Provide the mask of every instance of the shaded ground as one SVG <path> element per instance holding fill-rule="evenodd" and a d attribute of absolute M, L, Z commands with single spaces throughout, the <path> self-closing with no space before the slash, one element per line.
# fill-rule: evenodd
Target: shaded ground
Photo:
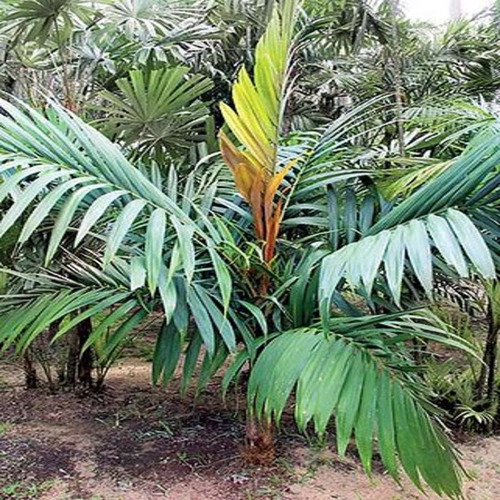
<path fill-rule="evenodd" d="M 354 455 L 342 460 L 326 446 L 319 447 L 294 434 L 293 426 L 284 429 L 279 439 L 277 464 L 269 468 L 250 468 L 241 460 L 239 447 L 244 433 L 243 395 L 232 395 L 225 408 L 221 403 L 216 382 L 195 404 L 189 396 L 183 399 L 175 395 L 175 388 L 166 391 L 150 387 L 150 365 L 141 360 L 130 359 L 113 368 L 107 379 L 108 389 L 101 395 L 47 394 L 43 391 L 26 391 L 19 386 L 19 373 L 7 366 L 0 367 L 0 499 L 70 500 L 147 500 L 154 499 L 187 500 L 250 500 L 254 499 L 317 500 L 343 499 L 386 500 L 427 498 L 405 483 L 405 489 L 400 488 L 377 467 L 371 482 L 363 473 Z M 460 445 L 465 465 L 473 478 L 466 485 L 467 497 L 476 500 L 492 500 L 500 498 L 500 438 L 492 437 Z"/>

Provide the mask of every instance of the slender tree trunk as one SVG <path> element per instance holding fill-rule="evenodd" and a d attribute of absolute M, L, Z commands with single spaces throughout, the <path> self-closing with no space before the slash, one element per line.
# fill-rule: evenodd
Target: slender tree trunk
<path fill-rule="evenodd" d="M 77 111 L 76 101 L 72 85 L 68 67 L 69 63 L 69 56 L 66 43 L 63 39 L 56 20 L 54 24 L 57 43 L 59 54 L 61 59 L 62 75 L 63 99 L 64 106 L 69 110 L 76 113 Z"/>
<path fill-rule="evenodd" d="M 70 339 L 66 336 L 65 338 L 59 339 L 55 347 L 56 349 L 56 365 L 57 381 L 59 386 L 66 384 L 67 380 L 67 376 L 66 372 L 67 366 Z M 57 333 L 59 328 L 59 322 L 53 322 L 49 327 L 49 333 L 51 341 Z"/>
<path fill-rule="evenodd" d="M 477 385 L 477 399 L 482 399 L 484 395 L 487 403 L 492 403 L 495 393 L 495 380 L 498 352 L 498 343 L 500 336 L 500 283 L 495 283 L 488 291 L 488 330 L 483 357 L 483 363 Z"/>
<path fill-rule="evenodd" d="M 77 325 L 78 343 L 78 350 L 80 354 L 78 368 L 78 379 L 81 384 L 86 387 L 92 387 L 93 383 L 92 377 L 93 361 L 93 357 L 92 352 L 89 348 L 82 352 L 84 346 L 92 332 L 92 323 L 89 317 Z"/>
<path fill-rule="evenodd" d="M 50 344 L 51 337 L 48 337 L 45 333 L 37 339 L 34 346 L 34 356 L 39 365 L 44 373 L 48 386 L 50 392 L 55 393 L 57 388 L 54 382 L 52 374 L 52 347 Z"/>
<path fill-rule="evenodd" d="M 36 389 L 38 385 L 38 379 L 36 370 L 33 359 L 31 353 L 28 349 L 25 353 L 23 359 L 23 365 L 25 376 L 25 385 L 27 389 Z"/>
<path fill-rule="evenodd" d="M 488 373 L 486 395 L 487 401 L 491 402 L 493 400 L 495 391 L 495 380 L 498 351 L 498 342 L 500 331 L 500 325 L 491 321 L 486 347 L 485 356 L 488 351 L 488 357 L 485 357 L 484 361 L 488 366 Z"/>
<path fill-rule="evenodd" d="M 76 378 L 78 362 L 79 350 L 78 346 L 79 344 L 78 334 L 76 330 L 71 333 L 67 355 L 66 366 L 64 381 L 65 385 L 75 388 L 76 384 Z"/>
<path fill-rule="evenodd" d="M 78 324 L 72 333 L 70 338 L 66 365 L 65 384 L 72 387 L 76 386 L 77 382 L 84 386 L 89 388 L 93 386 L 92 372 L 93 366 L 93 355 L 91 350 L 87 349 L 82 353 L 82 349 L 89 337 L 92 331 L 92 322 L 89 317 Z"/>
<path fill-rule="evenodd" d="M 403 121 L 403 90 L 401 64 L 401 54 L 399 36 L 399 32 L 397 22 L 399 15 L 399 0 L 391 0 L 391 8 L 392 12 L 391 19 L 392 45 L 391 56 L 394 74 L 395 106 L 396 121 L 397 125 L 399 153 L 401 156 L 405 156 L 404 128 Z"/>

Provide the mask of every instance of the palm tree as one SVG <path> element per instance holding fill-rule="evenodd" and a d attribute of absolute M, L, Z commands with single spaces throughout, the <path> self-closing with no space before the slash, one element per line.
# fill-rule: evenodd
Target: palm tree
<path fill-rule="evenodd" d="M 6 348 L 15 344 L 20 353 L 50 325 L 69 317 L 59 328 L 58 336 L 98 313 L 105 313 L 86 342 L 84 349 L 99 341 L 110 324 L 117 327 L 103 349 L 109 354 L 151 311 L 163 308 L 164 322 L 158 337 L 153 364 L 154 382 L 169 382 L 182 358 L 182 388 L 188 388 L 199 356 L 203 358 L 196 388 L 200 390 L 229 357 L 232 363 L 224 378 L 225 390 L 247 365 L 251 368 L 248 389 L 250 443 L 256 452 L 270 452 L 269 421 L 279 419 L 293 393 L 296 419 L 302 429 L 313 421 L 316 432 L 323 434 L 334 415 L 338 451 L 344 454 L 353 434 L 362 462 L 369 472 L 375 445 L 389 473 L 397 479 L 400 465 L 418 487 L 428 484 L 436 493 L 459 497 L 463 472 L 456 452 L 448 439 L 412 351 L 412 343 L 433 341 L 471 351 L 471 347 L 428 314 L 415 309 L 414 295 L 433 297 L 433 274 L 441 273 L 451 278 L 474 274 L 491 281 L 497 273 L 491 251 L 498 253 L 498 197 L 499 131 L 497 121 L 484 127 L 459 157 L 431 173 L 414 191 L 387 201 L 377 186 L 382 173 L 365 167 L 361 137 L 381 135 L 380 111 L 386 104 L 383 98 L 366 102 L 320 129 L 287 135 L 283 126 L 288 98 L 293 89 L 292 71 L 296 42 L 295 21 L 299 9 L 297 0 L 284 0 L 277 5 L 256 49 L 253 74 L 242 68 L 233 87 L 233 106 L 220 105 L 227 127 L 220 135 L 222 157 L 229 169 L 202 166 L 181 179 L 172 167 L 167 174 L 129 161 L 119 147 L 71 113 L 51 103 L 45 115 L 26 106 L 3 102 L 0 123 L 1 200 L 9 204 L 0 222 L 0 239 L 23 216 L 19 245 L 23 245 L 36 233 L 48 238 L 44 271 L 19 277 L 35 283 L 28 292 L 3 296 L 0 338 Z M 50 270 L 69 246 L 92 248 L 92 266 L 80 266 L 85 279 L 55 279 Z"/>
<path fill-rule="evenodd" d="M 99 121 L 108 134 L 127 145 L 135 145 L 138 153 L 144 157 L 163 159 L 168 155 L 174 159 L 187 153 L 195 142 L 203 141 L 210 111 L 200 97 L 213 87 L 212 81 L 201 75 L 194 75 L 187 78 L 189 67 L 175 66 L 146 72 L 137 70 L 130 72 L 128 78 L 119 79 L 116 83 L 120 93 L 105 91 L 100 94 L 104 101 L 102 108 L 105 116 Z"/>
<path fill-rule="evenodd" d="M 24 45 L 34 41 L 42 46 L 53 42 L 57 48 L 57 55 L 60 59 L 60 66 L 62 70 L 62 82 L 65 105 L 71 109 L 75 109 L 75 98 L 68 67 L 69 61 L 68 47 L 73 31 L 77 28 L 81 28 L 90 23 L 95 12 L 90 6 L 90 2 L 79 0 L 41 0 L 37 1 L 20 1 L 9 5 L 2 20 L 3 33 L 9 36 L 8 51 L 20 44 L 21 39 Z M 53 69 L 58 69 L 55 61 Z"/>
<path fill-rule="evenodd" d="M 185 66 L 194 67 L 201 54 L 209 53 L 218 30 L 206 22 L 208 11 L 206 6 L 187 7 L 180 3 L 159 4 L 148 0 L 127 0 L 116 2 L 91 2 L 80 0 L 53 0 L 25 1 L 11 1 L 0 12 L 0 36 L 5 37 L 5 53 L 3 57 L 7 71 L 14 80 L 20 80 L 25 72 L 32 78 L 25 85 L 27 95 L 39 93 L 46 97 L 48 90 L 52 90 L 55 95 L 62 95 L 65 106 L 74 111 L 81 111 L 88 100 L 95 104 L 97 93 L 104 89 L 115 89 L 117 80 L 125 78 L 132 69 L 158 69 L 164 66 Z M 41 80 L 40 86 L 33 83 Z"/>

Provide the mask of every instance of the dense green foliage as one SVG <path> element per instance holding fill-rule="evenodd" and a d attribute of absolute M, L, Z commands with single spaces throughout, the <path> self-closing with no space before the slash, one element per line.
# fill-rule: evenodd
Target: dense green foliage
<path fill-rule="evenodd" d="M 36 354 L 38 340 L 46 335 L 54 346 L 89 322 L 91 327 L 79 341 L 80 352 L 96 352 L 99 369 L 105 372 L 134 330 L 154 312 L 164 316 L 153 359 L 153 382 L 167 384 L 181 364 L 183 391 L 197 374 L 197 392 L 224 365 L 224 391 L 247 369 L 249 418 L 278 421 L 293 394 L 296 420 L 302 430 L 312 421 L 316 432 L 323 435 L 334 418 L 338 451 L 343 454 L 353 436 L 365 470 L 370 471 L 375 449 L 395 480 L 401 467 L 419 488 L 426 484 L 440 494 L 459 498 L 463 471 L 444 429 L 432 379 L 435 345 L 458 350 L 483 369 L 461 413 L 496 410 L 495 360 L 498 336 L 499 199 L 500 123 L 495 115 L 499 38 L 495 8 L 472 22 L 460 20 L 440 28 L 410 22 L 401 15 L 394 1 L 374 6 L 359 0 L 329 2 L 267 1 L 160 2 L 135 0 L 105 3 L 41 0 L 5 2 L 1 18 L 2 82 L 5 93 L 0 105 L 0 236 L 5 292 L 0 302 L 0 341 L 4 349 Z M 463 297 L 464 283 L 487 294 L 490 328 L 483 356 L 482 343 L 461 334 L 426 308 L 444 296 Z"/>

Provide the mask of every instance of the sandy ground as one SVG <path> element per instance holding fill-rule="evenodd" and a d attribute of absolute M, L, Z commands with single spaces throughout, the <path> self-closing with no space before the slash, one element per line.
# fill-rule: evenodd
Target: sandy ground
<path fill-rule="evenodd" d="M 19 386 L 19 373 L 11 367 L 0 368 L 0 499 L 43 500 L 143 500 L 158 499 L 181 500 L 250 500 L 254 499 L 287 500 L 389 500 L 438 498 L 431 495 L 425 496 L 406 483 L 401 488 L 377 466 L 372 478 L 365 476 L 354 453 L 342 460 L 328 447 L 308 446 L 304 438 L 297 435 L 292 425 L 285 427 L 279 437 L 277 464 L 267 468 L 251 468 L 241 460 L 240 445 L 244 432 L 243 395 L 232 395 L 226 406 L 222 405 L 215 385 L 194 404 L 191 397 L 179 398 L 174 389 L 163 390 L 150 387 L 150 365 L 140 360 L 127 360 L 113 368 L 107 380 L 108 389 L 101 395 L 47 394 L 44 390 L 26 391 Z M 500 500 L 500 437 L 487 437 L 459 444 L 465 466 L 471 476 L 465 487 L 466 498 L 473 500 Z"/>
<path fill-rule="evenodd" d="M 403 489 L 393 482 L 391 478 L 382 473 L 376 474 L 370 479 L 362 471 L 358 463 L 353 460 L 346 460 L 339 462 L 345 467 L 339 466 L 338 459 L 332 454 L 329 464 L 322 465 L 310 479 L 304 482 L 298 482 L 290 487 L 291 493 L 283 496 L 288 500 L 329 500 L 333 499 L 352 500 L 381 500 L 426 499 L 433 500 L 441 498 L 433 494 L 423 495 L 405 482 Z M 495 500 L 500 499 L 500 437 L 489 437 L 475 440 L 466 444 L 458 445 L 463 455 L 463 463 L 472 480 L 467 481 L 464 488 L 465 498 L 472 500 Z"/>

